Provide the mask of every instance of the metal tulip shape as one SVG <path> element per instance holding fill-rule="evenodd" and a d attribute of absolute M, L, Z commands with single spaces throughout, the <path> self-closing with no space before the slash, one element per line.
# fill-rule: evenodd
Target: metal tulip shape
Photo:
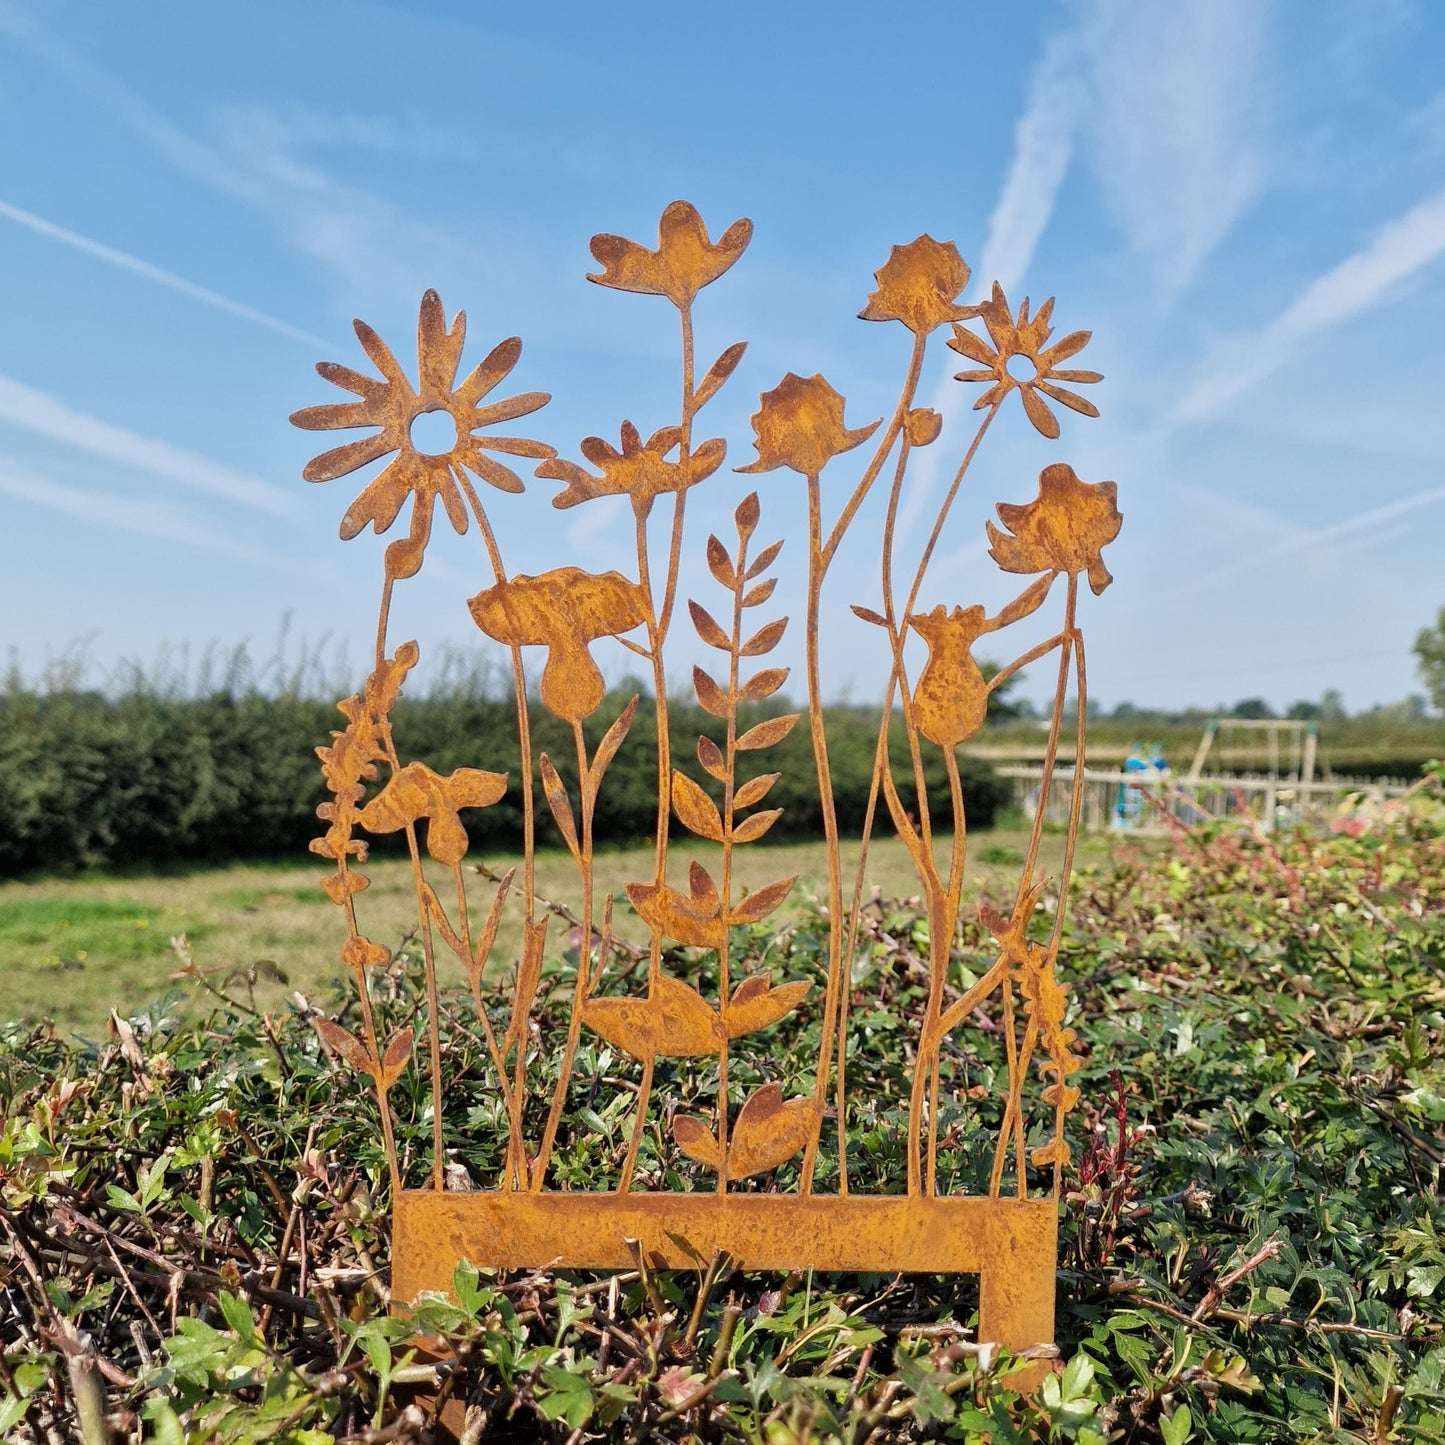
<path fill-rule="evenodd" d="M 320 1019 L 317 1032 L 340 1063 L 371 1079 L 379 1104 L 395 1209 L 393 1297 L 449 1286 L 454 1264 L 622 1268 L 641 1258 L 665 1268 L 722 1250 L 747 1267 L 981 1272 L 980 1336 L 1019 1349 L 1051 1340 L 1057 1211 L 1080 1060 L 1058 953 L 1082 794 L 1086 681 L 1078 579 L 1100 594 L 1111 580 L 1101 554 L 1121 527 L 1113 482 L 1089 483 L 1054 461 L 986 529 L 998 568 L 1034 579 L 995 614 L 928 572 L 971 462 L 1012 391 L 1044 438 L 1061 435 L 1051 401 L 1087 418 L 1097 408 L 1059 383 L 1095 384 L 1099 374 L 1062 367 L 1090 338 L 1079 330 L 1050 345 L 1053 302 L 1012 312 L 999 287 L 979 306 L 962 302 L 971 272 L 955 245 L 925 235 L 891 250 L 859 314 L 912 338 L 892 415 L 863 424 L 823 375 L 787 371 L 752 415 L 754 458 L 735 468 L 806 495 L 809 528 L 789 566 L 806 599 L 799 625 L 771 612 L 782 540 L 757 544 L 763 502 L 751 491 L 735 507 L 729 534 L 691 543 L 685 514 L 695 488 L 726 486 L 727 441 L 700 431 L 699 415 L 743 365 L 745 343 L 731 344 L 699 375 L 693 314 L 702 292 L 739 262 L 753 234 L 745 219 L 713 236 L 694 206 L 677 201 L 662 214 L 655 248 L 611 234 L 592 239 L 599 286 L 667 298 L 680 318 L 681 412 L 650 433 L 623 419 L 614 442 L 588 436 L 573 462 L 548 443 L 492 430 L 537 412 L 549 398 L 539 390 L 488 400 L 521 363 L 521 342 L 503 339 L 458 382 L 466 326 L 429 290 L 421 302 L 416 383 L 383 340 L 360 321 L 355 332 L 380 377 L 330 362 L 317 370 L 358 400 L 306 407 L 292 418 L 304 429 L 371 429 L 311 461 L 303 475 L 320 482 L 381 463 L 343 517 L 341 537 L 389 532 L 410 500 L 409 529 L 383 552 L 374 667 L 319 756 L 328 793 L 313 851 L 333 865 L 321 884 L 344 918 L 343 958 L 359 988 L 360 1032 Z M 456 533 L 481 537 L 471 619 L 509 658 L 520 753 L 505 773 L 462 766 L 444 774 L 405 753 L 395 707 L 421 651 L 387 638 L 393 596 L 424 564 L 438 500 Z M 983 726 L 991 693 L 1024 666 L 1049 658 L 1058 670 L 1042 790 L 1052 789 L 1071 682 L 1076 696 L 1072 815 L 1061 877 L 1047 881 L 1038 864 L 1046 797 L 1041 798 L 1012 911 L 980 909 L 992 955 L 980 974 L 957 956 L 968 823 L 958 752 Z M 915 863 L 927 915 L 927 1002 L 902 1113 L 900 1178 L 891 1194 L 850 1189 L 850 1024 L 870 834 L 888 821 Z M 818 959 L 786 951 L 761 968 L 747 935 L 788 915 L 796 878 L 740 888 L 738 850 L 762 843 L 782 815 L 767 758 L 805 718 L 826 843 L 825 944 Z M 506 1134 L 490 1189 L 446 1193 L 439 956 L 449 950 L 463 969 Z M 831 783 L 822 620 L 849 607 L 886 661 L 868 817 L 861 837 L 844 838 Z M 636 569 L 596 571 L 567 560 L 535 576 L 509 573 L 488 507 L 522 507 L 523 478 L 497 456 L 531 459 L 555 509 L 626 497 L 635 521 Z M 658 794 L 651 871 L 599 901 L 593 832 L 610 765 L 632 733 L 640 698 L 610 706 L 604 668 L 626 650 L 649 670 L 655 719 L 631 745 L 655 748 Z M 411 862 L 427 997 L 426 1038 L 378 1036 L 371 993 L 392 955 L 361 929 L 370 835 L 401 834 Z M 1006 1046 L 985 1196 L 959 1196 L 939 1189 L 940 1118 L 950 1103 L 941 1058 L 951 1036 L 987 1014 Z M 631 1113 L 610 1193 L 558 1189 L 558 1153 L 576 1147 L 573 1104 L 597 1049 L 633 1071 Z M 923 446 L 954 453 L 956 469 L 921 549 L 907 557 L 899 508 L 913 456 Z M 933 333 L 974 363 L 958 380 L 984 383 L 976 426 L 915 403 Z M 467 819 L 504 802 L 520 812 L 523 860 L 478 900 Z M 433 1135 L 428 1187 L 419 1189 L 397 1149 L 391 1096 L 409 1068 L 426 1069 Z M 577 871 L 575 913 L 541 897 L 536 880 L 537 824 L 545 806 Z M 666 660 L 685 649 L 707 731 L 685 747 L 670 723 Z M 989 677 L 974 650 L 1038 614 L 1062 592 L 1061 619 Z M 767 1043 L 782 1029 L 817 1038 L 810 1078 L 771 1078 Z M 881 542 L 872 602 L 841 594 L 834 561 L 849 542 L 848 584 L 860 584 L 859 539 Z M 455 443 L 439 454 L 418 449 L 410 425 L 435 410 L 455 423 Z M 791 672 L 770 656 L 786 638 L 800 648 L 804 711 L 781 704 Z M 558 911 L 574 922 L 575 952 L 548 972 L 547 919 Z M 539 704 L 572 739 L 558 760 L 533 742 Z M 924 769 L 940 757 L 949 785 L 947 816 L 933 816 Z M 678 645 L 680 586 L 693 575 L 712 579 L 685 608 L 691 636 Z M 630 908 L 645 947 L 614 932 L 613 902 Z M 520 924 L 520 956 L 496 958 L 506 918 Z M 703 1108 L 673 1109 L 683 1081 Z M 1038 907 L 1048 884 L 1059 900 L 1046 924 Z"/>

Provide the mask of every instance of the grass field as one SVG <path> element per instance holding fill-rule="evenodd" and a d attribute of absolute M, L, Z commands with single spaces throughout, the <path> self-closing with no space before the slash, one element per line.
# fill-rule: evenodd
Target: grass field
<path fill-rule="evenodd" d="M 200 966 L 224 973 L 266 960 L 286 975 L 286 986 L 262 977 L 255 994 L 259 1004 L 274 1007 L 290 989 L 308 993 L 340 975 L 341 918 L 319 888 L 321 860 L 302 859 L 293 865 L 245 865 L 166 876 L 98 876 L 0 884 L 0 1018 L 51 1019 L 66 1028 L 94 1035 L 112 1007 L 135 1008 L 167 991 L 169 975 L 181 966 L 169 940 L 184 932 Z M 375 940 L 393 945 L 416 921 L 411 868 L 403 861 L 383 860 L 365 867 L 373 886 L 357 899 L 363 927 Z M 794 873 L 800 878 L 794 896 L 799 901 L 826 889 L 825 855 L 820 842 L 744 850 L 734 867 L 739 884 L 753 888 Z M 971 882 L 1000 892 L 1017 877 L 1028 835 L 1001 828 L 979 834 L 972 842 L 968 873 Z M 651 876 L 651 849 L 602 853 L 597 860 L 599 906 L 604 890 L 618 896 L 617 933 L 638 938 L 638 925 L 621 893 L 623 883 Z M 919 890 L 909 860 L 896 839 L 879 839 L 870 850 L 868 879 L 888 896 L 908 897 Z M 576 870 L 565 852 L 537 857 L 538 894 L 576 908 Z M 495 958 L 514 960 L 520 932 L 520 911 L 510 902 Z M 493 894 L 492 884 L 473 874 L 470 905 L 484 914 Z M 1110 849 L 1106 839 L 1081 839 L 1080 863 L 1100 862 Z M 1044 839 L 1043 865 L 1056 871 L 1064 840 L 1053 835 Z M 711 867 L 708 844 L 675 857 L 698 857 Z M 496 858 L 489 865 L 501 872 L 520 860 Z M 442 897 L 450 896 L 449 877 L 433 879 Z M 551 952 L 566 946 L 559 932 L 552 933 Z M 443 976 L 461 978 L 455 964 Z"/>

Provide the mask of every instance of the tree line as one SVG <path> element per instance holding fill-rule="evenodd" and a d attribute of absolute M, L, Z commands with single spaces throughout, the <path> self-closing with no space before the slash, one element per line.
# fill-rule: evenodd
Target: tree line
<path fill-rule="evenodd" d="M 118 696 L 84 689 L 39 690 L 13 686 L 0 696 L 0 876 L 95 868 L 124 869 L 249 859 L 301 859 L 320 828 L 314 808 L 326 798 L 314 749 L 343 721 L 331 702 L 304 695 L 220 692 L 204 697 L 166 696 L 139 688 Z M 522 827 L 517 718 L 511 700 L 456 691 L 402 700 L 393 718 L 402 760 L 421 759 L 441 774 L 466 765 L 508 773 L 512 782 L 502 803 L 464 816 L 475 852 L 520 850 Z M 650 840 L 656 827 L 655 704 L 643 695 L 627 739 L 607 774 L 594 821 L 597 840 L 620 847 Z M 840 826 L 856 830 L 863 822 L 878 731 L 877 712 L 837 705 L 826 722 Z M 771 836 L 780 839 L 821 837 L 821 812 L 806 719 L 767 755 L 767 771 L 782 772 L 768 803 L 785 809 Z M 715 788 L 690 751 L 699 734 L 721 739 L 721 724 L 690 701 L 670 702 L 675 761 L 706 787 Z M 984 762 L 961 758 L 969 822 L 987 828 L 1006 799 L 1005 787 Z M 549 754 L 565 780 L 575 772 L 572 732 L 538 708 L 532 714 L 533 747 Z M 941 752 L 929 747 L 923 761 L 931 808 L 947 816 L 948 785 Z M 590 751 L 633 694 L 618 688 L 586 726 Z M 889 739 L 898 776 L 912 776 L 900 720 Z M 543 848 L 562 844 L 539 792 L 538 841 Z M 373 840 L 378 855 L 399 851 L 398 836 Z M 773 699 L 749 721 L 790 710 Z M 880 799 L 878 831 L 892 831 Z"/>

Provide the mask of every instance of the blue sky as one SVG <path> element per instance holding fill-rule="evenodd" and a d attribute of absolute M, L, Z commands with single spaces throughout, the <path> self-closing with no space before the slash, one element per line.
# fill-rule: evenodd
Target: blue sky
<path fill-rule="evenodd" d="M 756 224 L 750 251 L 698 304 L 699 352 L 752 343 L 715 412 L 735 466 L 753 458 L 747 416 L 785 371 L 827 374 L 858 424 L 891 410 L 907 357 L 907 332 L 854 320 L 891 245 L 924 233 L 956 241 L 975 271 L 971 299 L 997 278 L 1013 299 L 1057 295 L 1056 325 L 1095 333 L 1079 363 L 1104 371 L 1098 421 L 1066 414 L 1057 443 L 1038 437 L 1012 405 L 979 454 L 923 601 L 1005 601 L 981 539 L 993 499 L 1029 500 L 1041 466 L 1068 460 L 1086 480 L 1116 479 L 1126 526 L 1107 556 L 1117 583 L 1085 610 L 1093 691 L 1104 703 L 1212 704 L 1260 694 L 1280 705 L 1339 686 L 1353 709 L 1417 691 L 1409 643 L 1445 600 L 1445 13 L 1425 0 L 970 5 L 488 6 L 473 4 L 23 5 L 0 2 L 0 482 L 4 640 L 30 670 L 82 640 L 97 663 L 246 638 L 265 654 L 283 626 L 366 659 L 383 544 L 369 533 L 343 545 L 336 524 L 360 482 L 303 483 L 300 468 L 328 440 L 288 426 L 294 408 L 340 398 L 310 370 L 322 358 L 364 365 L 349 319 L 370 321 L 411 366 L 419 295 L 429 285 L 470 319 L 464 369 L 506 335 L 525 339 L 515 387 L 553 393 L 533 432 L 575 458 L 580 437 L 676 420 L 676 321 L 665 302 L 590 286 L 589 236 L 611 230 L 653 245 L 658 213 L 676 197 L 696 202 L 715 234 L 743 214 Z M 631 565 L 631 513 L 602 501 L 563 513 L 546 505 L 557 484 L 536 481 L 525 499 L 496 497 L 495 520 L 512 571 Z M 830 584 L 824 662 L 834 694 L 876 696 L 884 657 L 845 605 L 876 594 L 877 506 L 860 517 Z M 423 575 L 399 590 L 394 637 L 474 644 L 464 599 L 488 582 L 478 541 L 439 528 Z M 799 536 L 802 485 L 787 473 L 741 478 L 726 470 L 692 495 L 686 589 L 709 598 L 701 544 L 756 484 L 769 530 Z M 973 420 L 939 336 L 921 394 L 946 420 L 904 504 L 915 548 Z M 683 683 L 695 645 L 679 630 L 669 671 Z M 786 567 L 779 598 L 801 617 L 802 580 Z"/>

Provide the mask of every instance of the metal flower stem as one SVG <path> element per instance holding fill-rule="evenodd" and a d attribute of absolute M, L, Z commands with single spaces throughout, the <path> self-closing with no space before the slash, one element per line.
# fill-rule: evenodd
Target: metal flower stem
<path fill-rule="evenodd" d="M 906 375 L 892 416 L 871 459 L 827 539 L 822 541 L 820 482 L 818 474 L 808 477 L 810 525 L 809 552 L 809 591 L 806 636 L 808 655 L 809 716 L 828 850 L 829 896 L 829 956 L 819 1058 L 815 1086 L 816 1129 L 806 1148 L 800 1176 L 800 1190 L 804 1195 L 811 1193 L 820 1139 L 835 1032 L 838 1038 L 838 1128 L 840 1193 L 847 1194 L 845 1075 L 844 1047 L 847 981 L 843 975 L 843 941 L 835 922 L 842 916 L 842 867 L 822 713 L 817 651 L 821 589 L 833 559 L 852 520 L 872 488 L 895 442 L 899 439 L 921 376 L 926 338 L 915 335 Z"/>
<path fill-rule="evenodd" d="M 402 1183 L 387 1090 L 381 1088 L 381 1081 L 374 1074 L 373 1079 L 377 1096 L 393 1199 L 400 1193 Z M 379 1061 L 381 1057 L 369 984 L 364 963 L 353 969 L 356 977 L 366 1043 L 373 1062 Z M 344 911 L 349 940 L 361 938 L 356 918 L 353 895 L 348 892 L 345 896 Z M 337 862 L 338 875 L 344 880 L 349 873 L 345 854 Z"/>
<path fill-rule="evenodd" d="M 408 820 L 404 828 L 411 863 L 419 926 L 422 937 L 429 1034 L 429 1065 L 433 1113 L 432 1184 L 437 1191 L 444 1188 L 444 1151 L 441 1098 L 441 1059 L 439 1017 L 439 1000 L 430 913 L 425 896 L 426 885 L 422 869 L 415 823 Z M 380 669 L 384 660 L 388 620 L 395 578 L 387 564 L 378 621 L 376 667 Z M 381 719 L 379 736 L 394 774 L 399 774 L 402 767 L 394 742 L 389 719 Z"/>
<path fill-rule="evenodd" d="M 639 581 L 652 613 L 648 621 L 648 650 L 653 667 L 658 765 L 658 801 L 654 880 L 659 887 L 666 882 L 670 816 L 671 756 L 667 687 L 663 649 L 675 601 L 681 558 L 686 495 L 685 487 L 675 495 L 664 596 L 660 610 L 656 605 L 651 584 L 646 517 L 639 511 L 636 524 Z M 681 418 L 680 463 L 685 466 L 690 455 L 695 403 L 695 349 L 691 305 L 679 306 L 681 333 Z M 618 1193 L 630 1191 L 651 1096 L 656 1062 L 650 1058 L 644 1062 L 633 1125 L 619 1181 Z M 651 994 L 660 973 L 662 936 L 655 926 L 650 931 L 648 987 Z"/>
<path fill-rule="evenodd" d="M 857 948 L 869 848 L 883 773 L 888 764 L 888 741 L 895 697 L 900 679 L 896 667 L 891 670 L 886 688 L 860 843 L 859 858 L 848 917 L 845 957 L 850 975 Z M 903 612 L 904 618 L 911 614 L 945 522 L 965 476 L 1000 406 L 997 402 L 988 409 L 958 467 L 940 508 L 915 574 Z M 893 545 L 891 525 L 896 516 L 903 478 L 901 470 L 896 477 L 889 505 L 890 532 L 883 549 L 885 608 L 890 604 Z M 846 1041 L 846 1010 L 840 1010 L 838 1025 L 839 1068 L 841 1077 Z M 846 1192 L 846 1176 L 844 1172 L 842 1192 Z M 840 1115 L 843 1095 L 840 1081 Z"/>
<path fill-rule="evenodd" d="M 830 920 L 841 916 L 842 897 L 838 831 L 826 737 L 821 692 L 818 637 L 821 591 L 825 566 L 821 543 L 821 509 L 819 476 L 815 473 L 807 478 L 809 517 L 809 572 L 806 629 L 806 658 L 809 719 L 828 855 L 828 892 Z M 818 1125 L 806 1152 L 801 1183 L 802 1193 L 810 1194 L 830 1060 L 834 1012 L 841 983 L 841 941 L 835 929 L 830 928 L 828 968 L 820 1050 L 814 1097 Z"/>
<path fill-rule="evenodd" d="M 522 772 L 524 871 L 523 897 L 527 930 L 535 923 L 535 804 L 530 719 L 524 662 L 520 646 L 510 646 L 519 735 L 519 750 Z M 524 1023 L 518 1034 L 514 1077 L 510 1093 L 509 1131 L 504 1188 L 528 1188 L 530 1174 L 522 1127 L 526 1098 L 527 1031 Z M 477 522 L 496 584 L 506 581 L 506 572 L 493 529 L 469 476 L 459 470 L 456 478 Z"/>
<path fill-rule="evenodd" d="M 1022 898 L 1032 886 L 1056 762 L 1076 628 L 1077 575 L 1070 574 L 1068 581 L 1058 675 L 1037 805 L 1017 897 Z M 1004 1018 L 1009 1058 L 1009 1095 L 990 1174 L 990 1197 L 999 1197 L 1009 1140 L 1017 1129 L 1016 1155 L 1018 1198 L 1026 1197 L 1025 1131 L 1023 1126 L 1021 1094 L 1023 1081 L 1019 1073 L 1013 1017 L 1011 980 L 1006 977 L 1003 986 Z M 1025 1035 L 1025 1048 L 1030 1055 L 1038 1027 L 1032 1021 Z M 1082 767 L 1076 768 L 1076 782 L 1082 778 Z M 1062 911 L 1065 894 L 1061 892 L 1059 906 Z M 1027 1056 L 1021 1067 L 1027 1068 Z"/>
<path fill-rule="evenodd" d="M 594 897 L 592 828 L 595 798 L 581 722 L 575 719 L 572 724 L 582 812 L 582 828 L 576 858 L 582 891 L 581 939 L 579 944 L 577 970 L 563 1055 L 541 1143 L 532 1165 L 532 1189 L 537 1192 L 543 1186 L 572 1075 L 582 1027 L 582 1009 L 591 988 L 592 918 Z"/>
<path fill-rule="evenodd" d="M 746 584 L 748 538 L 741 531 L 735 571 L 728 691 L 729 703 L 724 754 L 726 767 L 722 813 L 723 832 L 720 892 L 723 923 L 722 945 L 719 951 L 719 1012 L 724 1024 L 718 1054 L 719 1070 L 717 1113 L 717 1134 L 720 1164 L 718 1171 L 718 1193 L 727 1191 L 729 1035 L 727 1029 L 727 1013 L 730 996 L 730 947 L 731 929 L 728 920 L 732 904 L 732 869 L 734 812 L 737 754 L 737 707 L 741 648 L 743 644 L 743 600 Z"/>

